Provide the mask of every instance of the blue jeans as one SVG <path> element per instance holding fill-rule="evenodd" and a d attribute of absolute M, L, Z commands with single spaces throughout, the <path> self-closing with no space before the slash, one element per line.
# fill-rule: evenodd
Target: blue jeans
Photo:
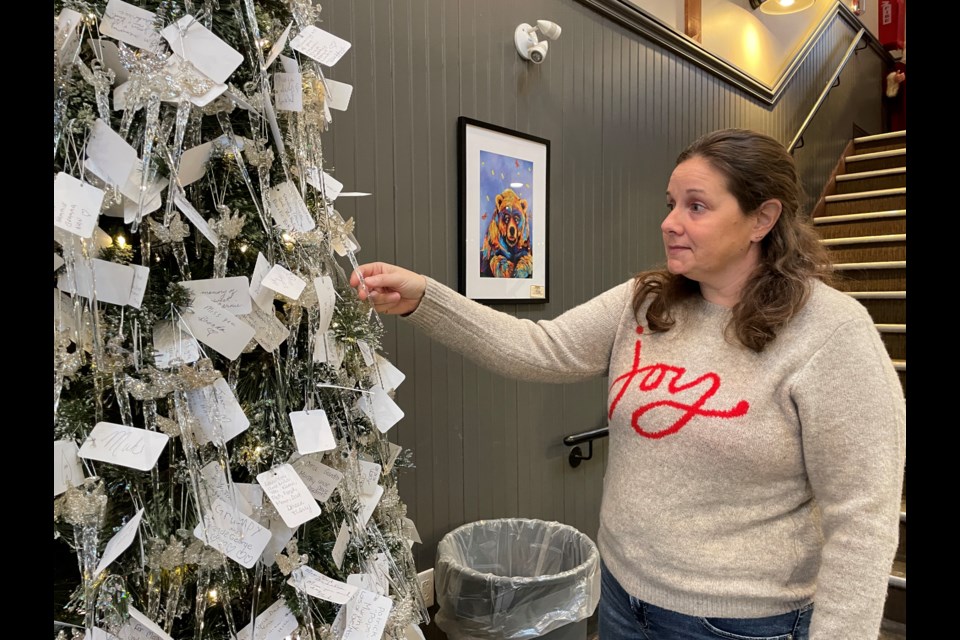
<path fill-rule="evenodd" d="M 686 615 L 652 605 L 629 595 L 601 562 L 602 581 L 599 608 L 599 640 L 758 640 L 808 640 L 813 603 L 793 612 L 768 617 L 754 618 L 704 618 Z"/>

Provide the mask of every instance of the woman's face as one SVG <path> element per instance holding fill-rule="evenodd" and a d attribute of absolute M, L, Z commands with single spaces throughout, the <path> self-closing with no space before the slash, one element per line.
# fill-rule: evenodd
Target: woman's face
<path fill-rule="evenodd" d="M 679 164 L 672 173 L 667 190 L 668 213 L 661 225 L 668 270 L 674 274 L 682 275 L 701 284 L 701 289 L 706 297 L 709 290 L 730 291 L 731 287 L 738 291 L 760 260 L 760 244 L 752 240 L 756 232 L 757 216 L 744 214 L 733 194 L 728 190 L 726 176 L 717 170 L 703 157 L 695 156 Z"/>

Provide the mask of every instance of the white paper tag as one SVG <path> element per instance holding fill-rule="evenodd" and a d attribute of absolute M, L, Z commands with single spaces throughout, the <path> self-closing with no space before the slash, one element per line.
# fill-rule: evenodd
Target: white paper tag
<path fill-rule="evenodd" d="M 312 454 L 303 456 L 291 463 L 310 491 L 312 496 L 319 502 L 323 503 L 327 501 L 344 477 L 341 472 L 321 463 L 321 454 Z"/>
<path fill-rule="evenodd" d="M 218 84 L 224 83 L 238 66 L 243 62 L 243 55 L 222 40 L 191 15 L 185 15 L 174 24 L 169 25 L 161 31 L 162 36 L 166 39 L 174 53 L 188 61 L 199 71 Z"/>
<path fill-rule="evenodd" d="M 119 185 L 121 193 L 130 200 L 130 207 L 135 211 L 139 209 L 140 204 L 142 200 L 145 212 L 151 212 L 158 209 L 162 205 L 161 194 L 170 181 L 165 178 L 155 180 L 142 187 L 142 166 L 139 161 L 133 167 L 125 182 Z"/>
<path fill-rule="evenodd" d="M 330 323 L 332 319 L 336 302 L 336 295 L 334 286 L 330 276 L 320 276 L 314 279 L 314 285 L 316 290 L 319 303 L 318 318 L 318 334 L 324 334 L 328 331 Z"/>
<path fill-rule="evenodd" d="M 289 414 L 295 437 L 298 452 L 303 455 L 331 450 L 336 448 L 336 441 L 325 412 L 321 409 L 313 409 L 309 411 L 297 411 Z"/>
<path fill-rule="evenodd" d="M 253 568 L 271 537 L 270 531 L 241 513 L 234 507 L 220 500 L 215 500 L 211 512 L 206 515 L 206 529 L 203 523 L 199 523 L 194 530 L 194 536 L 220 551 L 246 568 Z"/>
<path fill-rule="evenodd" d="M 293 528 L 322 514 L 320 506 L 312 496 L 308 488 L 290 464 L 285 463 L 258 475 L 257 480 L 287 526 Z"/>
<path fill-rule="evenodd" d="M 215 246 L 219 244 L 219 239 L 217 235 L 202 216 L 180 192 L 176 191 L 173 197 L 175 205 L 200 232 L 209 241 Z"/>
<path fill-rule="evenodd" d="M 388 443 L 389 450 L 390 452 L 388 460 L 386 462 L 385 467 L 386 473 L 389 473 L 392 469 L 395 462 L 399 455 L 402 451 L 402 447 L 393 443 Z"/>
<path fill-rule="evenodd" d="M 346 583 L 335 580 L 324 575 L 305 564 L 293 572 L 287 582 L 296 589 L 301 590 L 314 597 L 337 604 L 344 604 L 357 592 L 357 588 Z"/>
<path fill-rule="evenodd" d="M 130 605 L 129 610 L 130 617 L 118 633 L 119 640 L 173 640 L 171 636 L 164 632 L 162 628 L 144 614 Z"/>
<path fill-rule="evenodd" d="M 316 227 L 316 223 L 293 182 L 287 181 L 270 189 L 265 196 L 267 207 L 276 223 L 286 231 L 301 232 L 309 231 Z"/>
<path fill-rule="evenodd" d="M 342 640 L 380 640 L 393 604 L 390 598 L 376 593 L 364 590 L 358 590 L 355 596 L 348 605 L 349 611 Z"/>
<path fill-rule="evenodd" d="M 202 178 L 206 171 L 208 161 L 211 155 L 213 144 L 212 142 L 207 142 L 186 150 L 181 154 L 178 172 L 178 181 L 181 187 L 185 187 Z"/>
<path fill-rule="evenodd" d="M 76 52 L 76 46 L 78 39 L 78 29 L 83 17 L 79 12 L 64 7 L 58 15 L 55 23 L 54 46 L 54 50 L 57 51 L 57 43 L 60 42 L 59 53 L 62 56 L 70 56 Z M 72 63 L 72 59 L 63 59 L 58 62 L 63 65 Z"/>
<path fill-rule="evenodd" d="M 349 104 L 353 89 L 352 85 L 329 79 L 325 79 L 328 91 L 327 98 L 327 105 L 332 109 L 340 111 L 346 111 Z"/>
<path fill-rule="evenodd" d="M 275 264 L 263 279 L 261 285 L 266 287 L 293 300 L 297 300 L 306 286 L 306 282 L 299 277 L 282 266 L 283 265 Z"/>
<path fill-rule="evenodd" d="M 200 356 L 200 349 L 196 339 L 191 336 L 180 323 L 175 324 L 171 321 L 164 321 L 155 325 L 153 334 L 154 356 L 155 365 L 159 368 L 165 369 L 180 363 L 191 363 L 197 361 Z"/>
<path fill-rule="evenodd" d="M 298 35 L 290 42 L 291 48 L 317 61 L 326 66 L 334 66 L 351 46 L 351 43 L 312 25 L 308 25 L 302 29 Z"/>
<path fill-rule="evenodd" d="M 240 491 L 238 483 L 233 483 L 233 491 L 227 479 L 228 470 L 224 470 L 217 461 L 211 461 L 201 469 L 202 488 L 206 493 L 210 505 L 219 500 L 230 506 L 234 506 L 241 513 L 252 518 L 253 512 L 251 504 Z"/>
<path fill-rule="evenodd" d="M 303 98 L 302 75 L 298 73 L 279 72 L 274 74 L 274 88 L 276 107 L 277 111 L 288 111 L 299 112 L 303 111 Z"/>
<path fill-rule="evenodd" d="M 275 295 L 273 291 L 263 285 L 263 278 L 271 271 L 271 266 L 262 253 L 258 253 L 254 271 L 251 278 L 249 292 L 254 303 L 265 312 L 274 313 L 273 301 Z"/>
<path fill-rule="evenodd" d="M 282 52 L 286 44 L 292 24 L 292 21 L 285 29 L 281 35 L 273 45 L 264 63 L 264 69 L 269 68 L 271 65 Z"/>
<path fill-rule="evenodd" d="M 237 640 L 284 640 L 298 628 L 299 624 L 295 615 L 282 599 L 275 602 L 256 617 L 255 623 L 249 624 L 238 632 Z M 254 639 L 253 632 L 254 625 L 256 630 L 256 634 Z"/>
<path fill-rule="evenodd" d="M 88 630 L 84 636 L 84 640 L 121 640 L 116 636 L 111 634 L 97 627 L 94 627 L 91 634 Z"/>
<path fill-rule="evenodd" d="M 360 407 L 371 419 L 382 433 L 385 433 L 404 417 L 404 413 L 383 388 L 374 385 L 371 396 L 362 396 L 358 402 Z"/>
<path fill-rule="evenodd" d="M 197 295 L 203 296 L 235 315 L 242 315 L 250 313 L 252 309 L 251 297 L 249 293 L 250 284 L 246 276 L 237 276 L 233 277 L 184 281 L 179 283 Z"/>
<path fill-rule="evenodd" d="M 401 518 L 403 535 L 410 540 L 417 543 L 422 543 L 422 540 L 413 521 L 409 518 L 403 517 Z"/>
<path fill-rule="evenodd" d="M 365 363 L 368 367 L 374 365 L 375 361 L 374 354 L 373 350 L 370 347 L 364 340 L 357 340 L 357 345 L 363 359 Z"/>
<path fill-rule="evenodd" d="M 329 174 L 323 171 L 322 177 L 325 194 L 328 200 L 333 201 L 341 194 L 344 185 L 339 181 Z"/>
<path fill-rule="evenodd" d="M 364 528 L 369 521 L 384 492 L 383 486 L 377 486 L 371 494 L 362 493 L 358 498 L 361 508 L 357 518 Z"/>
<path fill-rule="evenodd" d="M 100 33 L 142 49 L 157 53 L 161 50 L 161 38 L 155 27 L 156 15 L 151 12 L 119 0 L 109 0 L 99 27 Z"/>
<path fill-rule="evenodd" d="M 188 391 L 187 396 L 191 413 L 196 417 L 200 426 L 200 431 L 194 434 L 201 445 L 210 442 L 219 444 L 227 442 L 246 430 L 250 424 L 228 383 L 221 376 L 211 385 L 200 389 Z"/>
<path fill-rule="evenodd" d="M 361 488 L 361 493 L 370 495 L 375 494 L 381 476 L 382 468 L 380 464 L 364 460 L 358 460 L 360 472 Z"/>
<path fill-rule="evenodd" d="M 276 554 L 282 552 L 295 533 L 295 528 L 287 527 L 282 518 L 275 514 L 273 514 L 268 523 L 265 518 L 261 517 L 261 524 L 269 528 L 271 535 L 271 539 L 264 549 L 261 556 L 261 561 L 268 567 L 273 566 L 276 562 Z"/>
<path fill-rule="evenodd" d="M 263 489 L 259 485 L 252 483 L 234 483 L 235 488 L 251 507 L 251 510 L 262 508 L 263 500 Z"/>
<path fill-rule="evenodd" d="M 102 119 L 96 119 L 86 149 L 86 157 L 85 166 L 97 176 L 109 184 L 119 187 L 126 185 L 128 179 L 139 161 L 136 150 L 114 131 Z"/>
<path fill-rule="evenodd" d="M 65 262 L 63 258 L 58 254 L 54 252 L 53 267 L 53 272 L 57 271 Z"/>
<path fill-rule="evenodd" d="M 135 272 L 131 266 L 91 258 L 90 262 L 80 261 L 75 263 L 74 271 L 75 281 L 70 279 L 66 273 L 60 274 L 58 278 L 58 289 L 92 299 L 96 292 L 96 299 L 100 302 L 105 302 L 122 306 L 128 303 L 133 284 Z"/>
<path fill-rule="evenodd" d="M 343 522 L 338 532 L 332 552 L 332 557 L 338 569 L 342 569 L 343 561 L 350 539 L 350 533 L 348 528 L 346 522 Z"/>
<path fill-rule="evenodd" d="M 84 480 L 83 469 L 78 457 L 78 448 L 75 442 L 68 440 L 54 441 L 54 497 L 63 493 L 69 488 L 81 485 Z"/>
<path fill-rule="evenodd" d="M 199 70 L 189 61 L 174 53 L 170 55 L 165 66 L 166 72 L 177 77 L 182 77 L 184 85 L 206 86 L 211 84 L 211 88 L 206 93 L 198 95 L 187 93 L 185 97 L 193 104 L 199 107 L 205 106 L 227 91 L 228 87 L 227 83 L 217 83 Z M 178 102 L 180 97 L 164 101 L 171 102 Z"/>
<path fill-rule="evenodd" d="M 276 316 L 272 309 L 268 312 L 263 311 L 259 306 L 254 306 L 251 313 L 240 318 L 254 328 L 255 332 L 254 338 L 265 351 L 271 352 L 278 348 L 290 336 L 290 331 Z"/>
<path fill-rule="evenodd" d="M 231 360 L 236 359 L 254 336 L 255 330 L 232 314 L 204 296 L 196 295 L 192 305 L 184 314 L 183 319 L 195 337 L 202 342 Z"/>
<path fill-rule="evenodd" d="M 410 623 L 404 630 L 404 637 L 399 640 L 426 640 L 424 634 L 416 624 Z"/>
<path fill-rule="evenodd" d="M 129 224 L 136 220 L 138 215 L 144 216 L 157 210 L 162 206 L 162 198 L 158 192 L 155 196 L 148 201 L 145 200 L 142 210 L 138 203 L 125 196 L 122 199 L 123 218 L 125 224 Z"/>
<path fill-rule="evenodd" d="M 91 237 L 100 214 L 100 210 L 104 196 L 104 191 L 81 181 L 68 174 L 61 172 L 55 177 L 54 186 L 54 225 L 80 237 L 87 238 Z"/>
<path fill-rule="evenodd" d="M 114 85 L 125 83 L 129 78 L 129 72 L 124 67 L 120 58 L 119 49 L 116 44 L 111 41 L 103 39 L 89 41 L 90 45 L 99 59 L 101 59 L 105 67 L 113 71 L 115 75 Z"/>
<path fill-rule="evenodd" d="M 100 574 L 104 570 L 126 550 L 135 538 L 145 509 L 141 508 L 107 543 L 100 561 L 94 573 L 95 576 Z"/>
<path fill-rule="evenodd" d="M 313 358 L 314 362 L 328 363 L 333 369 L 338 369 L 342 363 L 345 353 L 344 349 L 331 330 L 315 336 Z"/>
<path fill-rule="evenodd" d="M 79 451 L 80 457 L 147 471 L 154 467 L 170 436 L 165 434 L 108 422 L 101 422 L 96 424 Z"/>

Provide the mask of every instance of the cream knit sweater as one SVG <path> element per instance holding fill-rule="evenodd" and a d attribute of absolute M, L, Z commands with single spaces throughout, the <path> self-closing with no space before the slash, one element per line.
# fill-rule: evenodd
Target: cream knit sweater
<path fill-rule="evenodd" d="M 598 543 L 606 566 L 631 595 L 661 607 L 700 617 L 762 617 L 786 612 L 815 602 L 810 640 L 877 640 L 888 579 L 897 544 L 905 449 L 905 402 L 897 374 L 866 309 L 852 298 L 816 281 L 807 305 L 760 355 L 723 337 L 731 311 L 698 298 L 680 308 L 674 329 L 656 334 L 639 325 L 631 310 L 632 281 L 622 284 L 548 322 L 522 320 L 471 301 L 428 277 L 425 297 L 408 319 L 438 341 L 501 374 L 530 381 L 567 382 L 608 375 L 609 459 L 605 474 Z M 513 355 L 508 371 L 496 366 L 491 345 L 501 344 L 508 335 Z"/>

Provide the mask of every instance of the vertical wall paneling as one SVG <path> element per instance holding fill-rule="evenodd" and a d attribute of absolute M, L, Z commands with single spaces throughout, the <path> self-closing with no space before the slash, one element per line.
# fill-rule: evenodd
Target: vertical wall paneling
<path fill-rule="evenodd" d="M 373 192 L 371 197 L 337 200 L 337 210 L 356 220 L 361 262 L 383 260 L 420 271 L 456 288 L 459 259 L 456 120 L 463 115 L 551 140 L 549 235 L 550 303 L 499 305 L 504 312 L 534 321 L 551 318 L 663 260 L 659 227 L 664 211 L 664 190 L 677 155 L 695 136 L 723 126 L 751 127 L 788 142 L 797 131 L 856 32 L 840 18 L 825 30 L 773 107 L 597 13 L 577 0 L 533 0 L 520 4 L 502 0 L 330 0 L 323 4 L 323 28 L 350 40 L 353 47 L 328 76 L 355 86 L 348 112 L 334 112 L 334 124 L 325 136 L 326 168 L 351 190 Z M 407 416 L 390 433 L 391 440 L 412 451 L 414 468 L 401 470 L 400 493 L 425 542 L 413 548 L 419 569 L 434 566 L 437 541 L 452 528 L 481 518 L 528 517 L 562 521 L 596 537 L 607 440 L 595 443 L 594 459 L 570 469 L 562 436 L 604 425 L 607 379 L 564 385 L 530 384 L 508 379 L 508 368 L 486 370 L 429 340 L 401 319 L 386 317 L 383 351 L 407 376 L 395 398 Z M 881 61 L 869 48 L 854 55 L 795 154 L 811 199 L 818 196 L 855 124 L 870 132 L 880 132 Z M 564 29 L 540 66 L 519 59 L 512 38 L 517 24 L 543 18 L 555 21 Z M 492 348 L 509 357 L 509 336 Z"/>

